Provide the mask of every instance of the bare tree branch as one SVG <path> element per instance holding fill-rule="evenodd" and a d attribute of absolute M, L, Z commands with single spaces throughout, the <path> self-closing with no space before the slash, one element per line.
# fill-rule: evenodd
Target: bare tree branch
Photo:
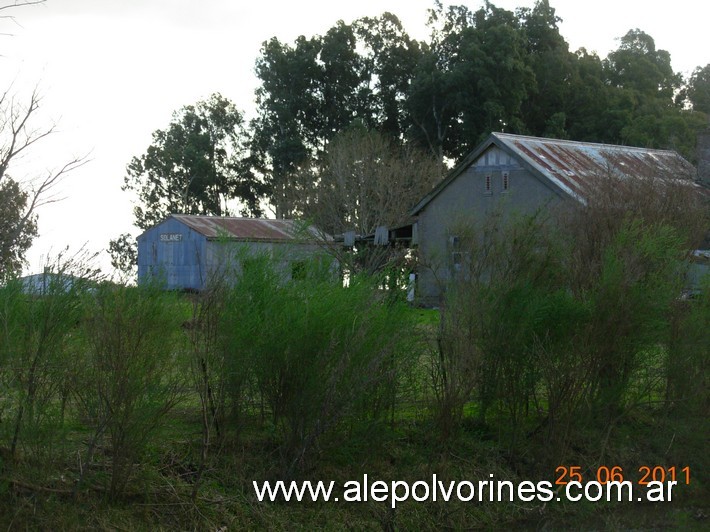
<path fill-rule="evenodd" d="M 46 0 L 32 0 L 18 1 L 16 0 L 14 3 L 0 6 L 0 11 L 15 8 L 26 6 L 42 4 L 46 2 Z M 2 18 L 7 18 L 9 15 L 3 15 Z"/>
<path fill-rule="evenodd" d="M 36 232 L 36 212 L 41 207 L 61 200 L 56 191 L 58 185 L 68 173 L 86 164 L 89 160 L 88 155 L 74 157 L 63 165 L 40 176 L 34 178 L 27 176 L 18 181 L 8 176 L 8 170 L 32 148 L 57 131 L 54 123 L 46 127 L 35 127 L 33 123 L 41 104 L 41 97 L 36 86 L 25 102 L 19 102 L 13 94 L 11 86 L 0 95 L 0 190 L 3 194 L 2 201 L 6 208 L 3 230 L 0 236 L 0 248 L 3 252 L 0 262 L 0 278 L 6 276 L 23 262 L 24 254 Z"/>
<path fill-rule="evenodd" d="M 23 152 L 39 141 L 55 132 L 55 124 L 45 129 L 29 129 L 28 124 L 31 117 L 39 110 L 41 99 L 36 86 L 26 105 L 17 104 L 14 97 L 8 97 L 7 90 L 0 100 L 0 138 L 7 137 L 2 141 L 3 145 L 0 148 L 0 181 L 3 178 L 11 161 L 18 158 Z"/>
<path fill-rule="evenodd" d="M 0 12 L 11 9 L 35 5 L 44 4 L 46 0 L 31 0 L 19 1 L 15 0 L 14 3 L 4 5 L 0 5 Z M 14 23 L 18 26 L 20 26 L 16 19 L 14 15 L 4 15 L 0 15 L 0 19 L 4 19 L 9 20 Z M 8 33 L 0 33 L 0 35 L 8 36 L 12 36 L 14 34 Z"/>

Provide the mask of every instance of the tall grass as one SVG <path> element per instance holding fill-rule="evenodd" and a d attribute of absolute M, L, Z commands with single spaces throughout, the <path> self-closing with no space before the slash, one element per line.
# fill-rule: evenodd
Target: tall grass
<path fill-rule="evenodd" d="M 76 328 L 81 316 L 81 294 L 85 287 L 83 283 L 69 281 L 67 269 L 61 267 L 58 272 L 48 274 L 41 290 L 13 279 L 0 289 L 0 380 L 3 392 L 0 399 L 0 445 L 13 463 L 21 452 L 29 451 L 47 461 L 58 451 L 63 433 L 64 416 L 69 392 L 67 357 L 71 355 Z"/>
<path fill-rule="evenodd" d="M 376 279 L 355 277 L 347 287 L 327 268 L 315 263 L 309 265 L 302 279 L 287 281 L 266 257 L 255 257 L 229 292 L 223 322 L 226 357 L 226 372 L 229 377 L 230 397 L 239 397 L 246 379 L 253 379 L 256 391 L 265 403 L 278 438 L 280 452 L 286 468 L 290 473 L 302 467 L 322 436 L 346 420 L 363 420 L 377 418 L 394 408 L 399 373 L 412 357 L 412 351 L 406 347 L 410 335 L 406 305 L 402 300 L 380 291 Z"/>
<path fill-rule="evenodd" d="M 694 482 L 683 491 L 701 500 L 707 483 L 704 431 L 709 405 L 707 378 L 710 285 L 695 299 L 679 299 L 684 238 L 671 224 L 614 219 L 612 234 L 579 238 L 540 217 L 493 218 L 479 233 L 458 228 L 465 260 L 449 290 L 441 316 L 406 306 L 402 294 L 377 277 L 354 277 L 346 288 L 328 262 L 301 263 L 295 280 L 280 260 L 263 255 L 237 256 L 201 294 L 169 294 L 150 286 L 92 285 L 29 295 L 15 282 L 0 288 L 0 526 L 11 528 L 216 528 L 242 525 L 286 527 L 293 525 L 335 527 L 345 520 L 354 527 L 421 528 L 498 526 L 531 516 L 529 506 L 405 503 L 394 512 L 371 502 L 361 505 L 258 505 L 249 495 L 253 481 L 307 477 L 313 480 L 344 480 L 368 473 L 383 479 L 470 478 L 549 479 L 558 465 L 573 461 L 589 468 L 616 463 L 628 470 L 643 464 L 691 466 Z M 544 522 L 569 510 L 533 508 Z M 593 257 L 583 272 L 578 258 Z M 578 248 L 594 241 L 594 251 Z"/>

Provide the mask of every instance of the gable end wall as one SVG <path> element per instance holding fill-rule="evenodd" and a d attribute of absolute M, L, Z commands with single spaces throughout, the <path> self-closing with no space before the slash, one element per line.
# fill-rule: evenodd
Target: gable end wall
<path fill-rule="evenodd" d="M 172 217 L 141 234 L 138 240 L 138 282 L 143 283 L 154 277 L 160 280 L 166 289 L 202 289 L 206 275 L 206 265 L 207 241 L 205 237 Z M 161 241 L 161 234 L 181 235 L 181 241 Z"/>
<path fill-rule="evenodd" d="M 417 226 L 420 244 L 419 249 L 420 264 L 418 286 L 418 297 L 421 303 L 436 306 L 440 304 L 442 289 L 450 279 L 451 262 L 449 240 L 457 227 L 481 224 L 494 209 L 500 208 L 506 213 L 532 214 L 539 208 L 557 203 L 561 197 L 560 192 L 523 167 L 518 160 L 496 146 L 492 146 L 482 154 L 466 169 L 434 198 L 419 214 Z M 503 191 L 502 175 L 506 171 L 509 175 L 509 191 Z M 491 194 L 485 194 L 485 180 L 487 175 L 491 175 Z"/>

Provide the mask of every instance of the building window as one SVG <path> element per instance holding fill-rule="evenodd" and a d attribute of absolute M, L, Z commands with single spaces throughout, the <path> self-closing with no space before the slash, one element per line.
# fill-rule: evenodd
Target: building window
<path fill-rule="evenodd" d="M 455 235 L 449 237 L 449 241 L 451 254 L 452 266 L 454 272 L 461 271 L 463 259 L 461 251 L 461 240 L 459 236 Z"/>
<path fill-rule="evenodd" d="M 485 186 L 484 193 L 486 194 L 490 194 L 492 193 L 491 184 L 491 176 L 492 175 L 488 174 L 485 177 Z"/>
<path fill-rule="evenodd" d="M 307 270 L 306 267 L 306 262 L 302 260 L 298 260 L 300 261 L 295 261 L 291 263 L 291 280 L 302 280 L 306 279 Z"/>
<path fill-rule="evenodd" d="M 460 252 L 453 252 L 452 255 L 452 264 L 454 272 L 459 272 L 462 270 L 463 260 L 463 254 Z"/>
<path fill-rule="evenodd" d="M 503 192 L 507 192 L 509 189 L 509 176 L 508 172 L 504 172 L 502 175 L 502 188 Z"/>

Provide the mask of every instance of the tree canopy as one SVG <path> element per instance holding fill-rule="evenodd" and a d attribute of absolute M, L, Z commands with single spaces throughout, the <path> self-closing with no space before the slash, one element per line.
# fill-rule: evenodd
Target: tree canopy
<path fill-rule="evenodd" d="M 356 148 L 368 139 L 380 138 L 392 152 L 427 153 L 442 168 L 458 161 L 492 131 L 675 150 L 694 162 L 697 132 L 707 126 L 710 109 L 710 65 L 697 68 L 687 80 L 673 69 L 669 52 L 657 48 L 653 37 L 638 28 L 631 29 L 619 39 L 619 47 L 603 58 L 582 48 L 573 52 L 558 28 L 561 21 L 549 0 L 538 0 L 532 8 L 502 9 L 487 1 L 477 11 L 463 5 L 445 6 L 437 0 L 428 12 L 429 37 L 420 41 L 411 38 L 399 19 L 391 13 L 334 24 L 320 35 L 302 36 L 287 44 L 275 36 L 264 42 L 254 65 L 258 82 L 254 118 L 246 125 L 241 113 L 220 94 L 177 111 L 167 129 L 154 132 L 152 146 L 129 163 L 124 189 L 137 192 L 139 203 L 135 209 L 136 225 L 144 230 L 172 212 L 222 215 L 238 212 L 258 216 L 268 204 L 278 217 L 313 216 L 316 204 L 322 210 L 333 191 L 330 180 L 335 159 L 347 176 L 348 187 L 357 182 L 366 158 Z M 410 190 L 419 190 L 431 184 L 423 174 Z M 351 214 L 339 212 L 340 225 Z M 353 143 L 352 149 L 344 149 L 343 138 Z M 352 131 L 364 132 L 364 137 L 352 138 Z M 332 213 L 340 206 L 329 205 Z"/>
<path fill-rule="evenodd" d="M 127 167 L 123 190 L 136 193 L 138 201 L 134 208 L 135 227 L 145 230 L 174 213 L 224 216 L 238 213 L 246 215 L 260 216 L 262 212 L 261 200 L 265 189 L 253 171 L 248 146 L 249 135 L 245 129 L 242 113 L 227 99 L 217 93 L 204 100 L 175 111 L 168 128 L 156 130 L 152 136 L 152 143 L 141 157 L 133 157 Z M 126 276 L 133 275 L 137 257 L 136 244 L 127 232 L 110 241 L 108 249 L 113 267 Z"/>
<path fill-rule="evenodd" d="M 128 165 L 123 189 L 137 192 L 139 203 L 134 209 L 136 227 L 146 229 L 173 213 L 227 215 L 235 211 L 256 215 L 261 213 L 259 202 L 261 191 L 247 164 L 246 139 L 242 115 L 231 102 L 219 94 L 214 94 L 206 100 L 186 106 L 175 112 L 168 128 L 153 132 L 153 142 L 142 156 L 133 158 Z"/>
<path fill-rule="evenodd" d="M 4 280 L 9 276 L 21 270 L 24 262 L 24 257 L 33 240 L 37 235 L 36 215 L 27 216 L 28 193 L 22 190 L 18 183 L 7 176 L 0 181 L 0 280 Z"/>
<path fill-rule="evenodd" d="M 293 212 L 310 220 L 329 234 L 338 234 L 352 230 L 361 235 L 373 234 L 378 226 L 392 226 L 406 219 L 410 210 L 442 178 L 442 167 L 426 153 L 408 146 L 400 146 L 385 134 L 360 128 L 351 128 L 336 135 L 331 142 L 327 154 L 319 164 L 303 170 L 297 177 L 299 186 L 290 188 Z"/>
<path fill-rule="evenodd" d="M 703 67 L 697 67 L 692 74 L 688 83 L 688 90 L 687 92 L 688 98 L 694 110 L 710 115 L 710 63 Z"/>
<path fill-rule="evenodd" d="M 318 160 L 322 157 L 330 140 L 338 133 L 357 121 L 368 128 L 380 130 L 398 139 L 407 127 L 406 109 L 404 105 L 412 70 L 419 61 L 419 44 L 408 36 L 397 17 L 387 12 L 381 17 L 360 19 L 349 25 L 341 21 L 321 36 L 299 37 L 293 45 L 284 44 L 275 37 L 264 43 L 256 63 L 256 73 L 262 84 L 256 91 L 257 117 L 251 122 L 252 138 L 251 147 L 256 170 L 264 176 L 269 192 L 269 197 L 278 217 L 290 214 L 284 205 L 286 180 L 312 159 Z"/>
<path fill-rule="evenodd" d="M 653 37 L 639 29 L 631 29 L 619 40 L 619 47 L 603 59 L 583 48 L 573 53 L 559 30 L 560 19 L 548 0 L 540 0 L 532 7 L 508 11 L 488 2 L 475 12 L 463 5 L 445 6 L 439 1 L 429 11 L 429 38 L 420 42 L 410 38 L 400 21 L 391 13 L 356 20 L 349 24 L 340 21 L 322 35 L 300 37 L 290 46 L 275 37 L 264 43 L 255 65 L 260 84 L 257 90 L 257 117 L 252 123 L 252 148 L 259 162 L 258 171 L 265 176 L 277 214 L 284 183 L 312 158 L 321 159 L 333 137 L 356 121 L 404 143 L 412 143 L 442 160 L 457 161 L 492 130 L 559 138 L 675 149 L 692 160 L 694 156 L 695 133 L 708 117 L 708 67 L 698 68 L 688 81 L 672 69 L 670 53 L 656 48 Z"/>

